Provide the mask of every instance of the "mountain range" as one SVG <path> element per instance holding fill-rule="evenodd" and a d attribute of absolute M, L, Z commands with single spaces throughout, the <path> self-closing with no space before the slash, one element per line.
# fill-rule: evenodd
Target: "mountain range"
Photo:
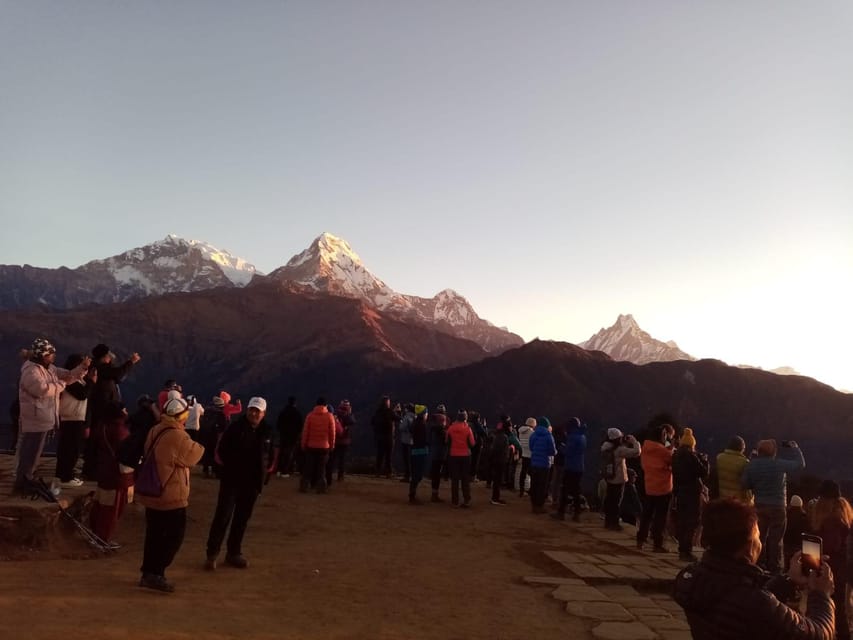
<path fill-rule="evenodd" d="M 479 317 L 467 300 L 451 289 L 446 289 L 429 299 L 397 293 L 369 271 L 346 241 L 324 232 L 306 250 L 295 256 L 284 266 L 264 277 L 251 263 L 205 243 L 169 235 L 165 239 L 101 260 L 92 261 L 74 269 L 0 265 L 0 309 L 12 310 L 39 307 L 61 310 L 93 304 L 109 304 L 170 293 L 203 291 L 215 288 L 239 288 L 272 280 L 292 285 L 291 289 L 358 299 L 375 309 L 405 320 L 427 323 L 448 334 L 475 341 L 487 351 L 497 353 L 505 349 L 523 344 L 522 338 Z"/>
<path fill-rule="evenodd" d="M 631 362 L 640 365 L 652 362 L 663 362 L 679 360 L 695 360 L 695 358 L 680 349 L 674 341 L 663 342 L 654 338 L 649 334 L 641 329 L 632 315 L 628 314 L 624 315 L 620 314 L 614 324 L 608 328 L 603 328 L 590 338 L 578 345 L 584 349 L 606 353 L 615 360 Z"/>
<path fill-rule="evenodd" d="M 674 345 L 653 340 L 630 315 L 620 316 L 614 326 L 584 343 L 588 350 L 567 343 L 539 341 L 523 344 L 521 338 L 480 318 L 463 297 L 448 289 L 429 299 L 397 293 L 370 273 L 345 241 L 325 233 L 280 268 L 265 276 L 241 259 L 199 243 L 174 237 L 75 269 L 0 268 L 0 350 L 11 355 L 38 335 L 50 337 L 59 349 L 59 365 L 71 352 L 86 352 L 103 341 L 122 357 L 137 350 L 143 358 L 121 387 L 129 405 L 139 393 L 155 393 L 166 378 L 178 378 L 186 391 L 204 399 L 225 388 L 237 396 L 266 395 L 274 414 L 290 393 L 296 395 L 305 410 L 320 392 L 333 401 L 347 396 L 355 406 L 363 428 L 361 446 L 370 447 L 369 416 L 382 393 L 405 400 L 479 408 L 492 419 L 504 409 L 517 419 L 544 414 L 558 422 L 577 414 L 590 424 L 593 450 L 600 430 L 611 425 L 637 431 L 654 412 L 669 411 L 680 422 L 694 427 L 702 448 L 716 452 L 737 432 L 752 442 L 759 437 L 793 438 L 805 444 L 808 464 L 841 480 L 849 477 L 853 398 L 809 378 L 732 367 L 715 360 L 695 360 Z M 0 402 L 10 404 L 16 392 L 17 366 L 0 367 Z M 637 365 L 620 359 L 677 353 L 675 360 Z"/>

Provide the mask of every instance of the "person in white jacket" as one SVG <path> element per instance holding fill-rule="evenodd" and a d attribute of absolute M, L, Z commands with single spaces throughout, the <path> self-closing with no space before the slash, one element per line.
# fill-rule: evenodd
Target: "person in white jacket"
<path fill-rule="evenodd" d="M 57 368 L 54 364 L 56 357 L 56 348 L 46 338 L 36 338 L 30 350 L 30 358 L 22 364 L 19 386 L 19 400 L 21 409 L 20 424 L 21 431 L 18 449 L 18 461 L 14 489 L 19 492 L 26 492 L 33 481 L 35 472 L 46 440 L 47 434 L 59 426 L 59 397 L 67 384 L 82 381 L 91 363 L 91 359 L 87 356 L 72 370 Z"/>
<path fill-rule="evenodd" d="M 530 416 L 518 430 L 518 439 L 521 446 L 521 462 L 518 476 L 519 497 L 523 497 L 525 492 L 526 481 L 529 476 L 530 470 L 531 453 L 529 444 L 529 440 L 536 427 L 536 419 Z"/>
<path fill-rule="evenodd" d="M 622 530 L 619 520 L 619 512 L 625 484 L 628 480 L 627 467 L 625 459 L 637 457 L 641 454 L 641 445 L 632 435 L 624 436 L 621 430 L 617 428 L 608 428 L 607 433 L 607 439 L 601 447 L 602 463 L 602 475 L 607 484 L 604 503 L 605 527 L 614 530 Z"/>

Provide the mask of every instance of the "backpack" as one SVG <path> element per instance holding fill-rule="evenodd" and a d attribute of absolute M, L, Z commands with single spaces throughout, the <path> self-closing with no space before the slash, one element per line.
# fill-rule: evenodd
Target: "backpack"
<path fill-rule="evenodd" d="M 603 479 L 609 482 L 616 478 L 617 470 L 617 466 L 615 453 L 616 447 L 611 447 L 608 449 L 601 451 L 601 472 Z"/>
<path fill-rule="evenodd" d="M 155 452 L 157 443 L 162 436 L 172 428 L 166 428 L 154 439 L 147 453 L 144 454 L 138 467 L 135 475 L 134 492 L 142 496 L 153 497 L 159 497 L 162 495 L 163 485 L 158 473 Z"/>

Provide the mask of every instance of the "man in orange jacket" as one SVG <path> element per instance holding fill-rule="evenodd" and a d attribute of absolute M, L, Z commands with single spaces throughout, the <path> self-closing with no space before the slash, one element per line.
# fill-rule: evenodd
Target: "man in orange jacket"
<path fill-rule="evenodd" d="M 335 422 L 334 415 L 328 411 L 325 398 L 320 396 L 317 400 L 313 409 L 306 417 L 301 438 L 301 447 L 304 454 L 304 460 L 299 492 L 307 492 L 309 485 L 319 493 L 326 493 L 326 485 L 325 470 L 329 456 L 335 445 Z"/>
<path fill-rule="evenodd" d="M 674 450 L 667 440 L 670 430 L 669 425 L 662 424 L 651 427 L 648 438 L 643 445 L 641 456 L 641 465 L 644 473 L 645 501 L 639 527 L 637 531 L 637 548 L 641 550 L 648 537 L 650 528 L 655 552 L 666 552 L 667 550 L 663 543 L 663 535 L 673 489 L 672 459 Z"/>

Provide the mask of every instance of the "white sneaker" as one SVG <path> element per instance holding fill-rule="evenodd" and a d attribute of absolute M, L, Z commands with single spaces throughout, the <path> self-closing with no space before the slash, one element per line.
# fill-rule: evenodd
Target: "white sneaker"
<path fill-rule="evenodd" d="M 69 481 L 60 483 L 62 487 L 71 488 L 79 487 L 84 484 L 83 480 L 75 477 Z"/>

